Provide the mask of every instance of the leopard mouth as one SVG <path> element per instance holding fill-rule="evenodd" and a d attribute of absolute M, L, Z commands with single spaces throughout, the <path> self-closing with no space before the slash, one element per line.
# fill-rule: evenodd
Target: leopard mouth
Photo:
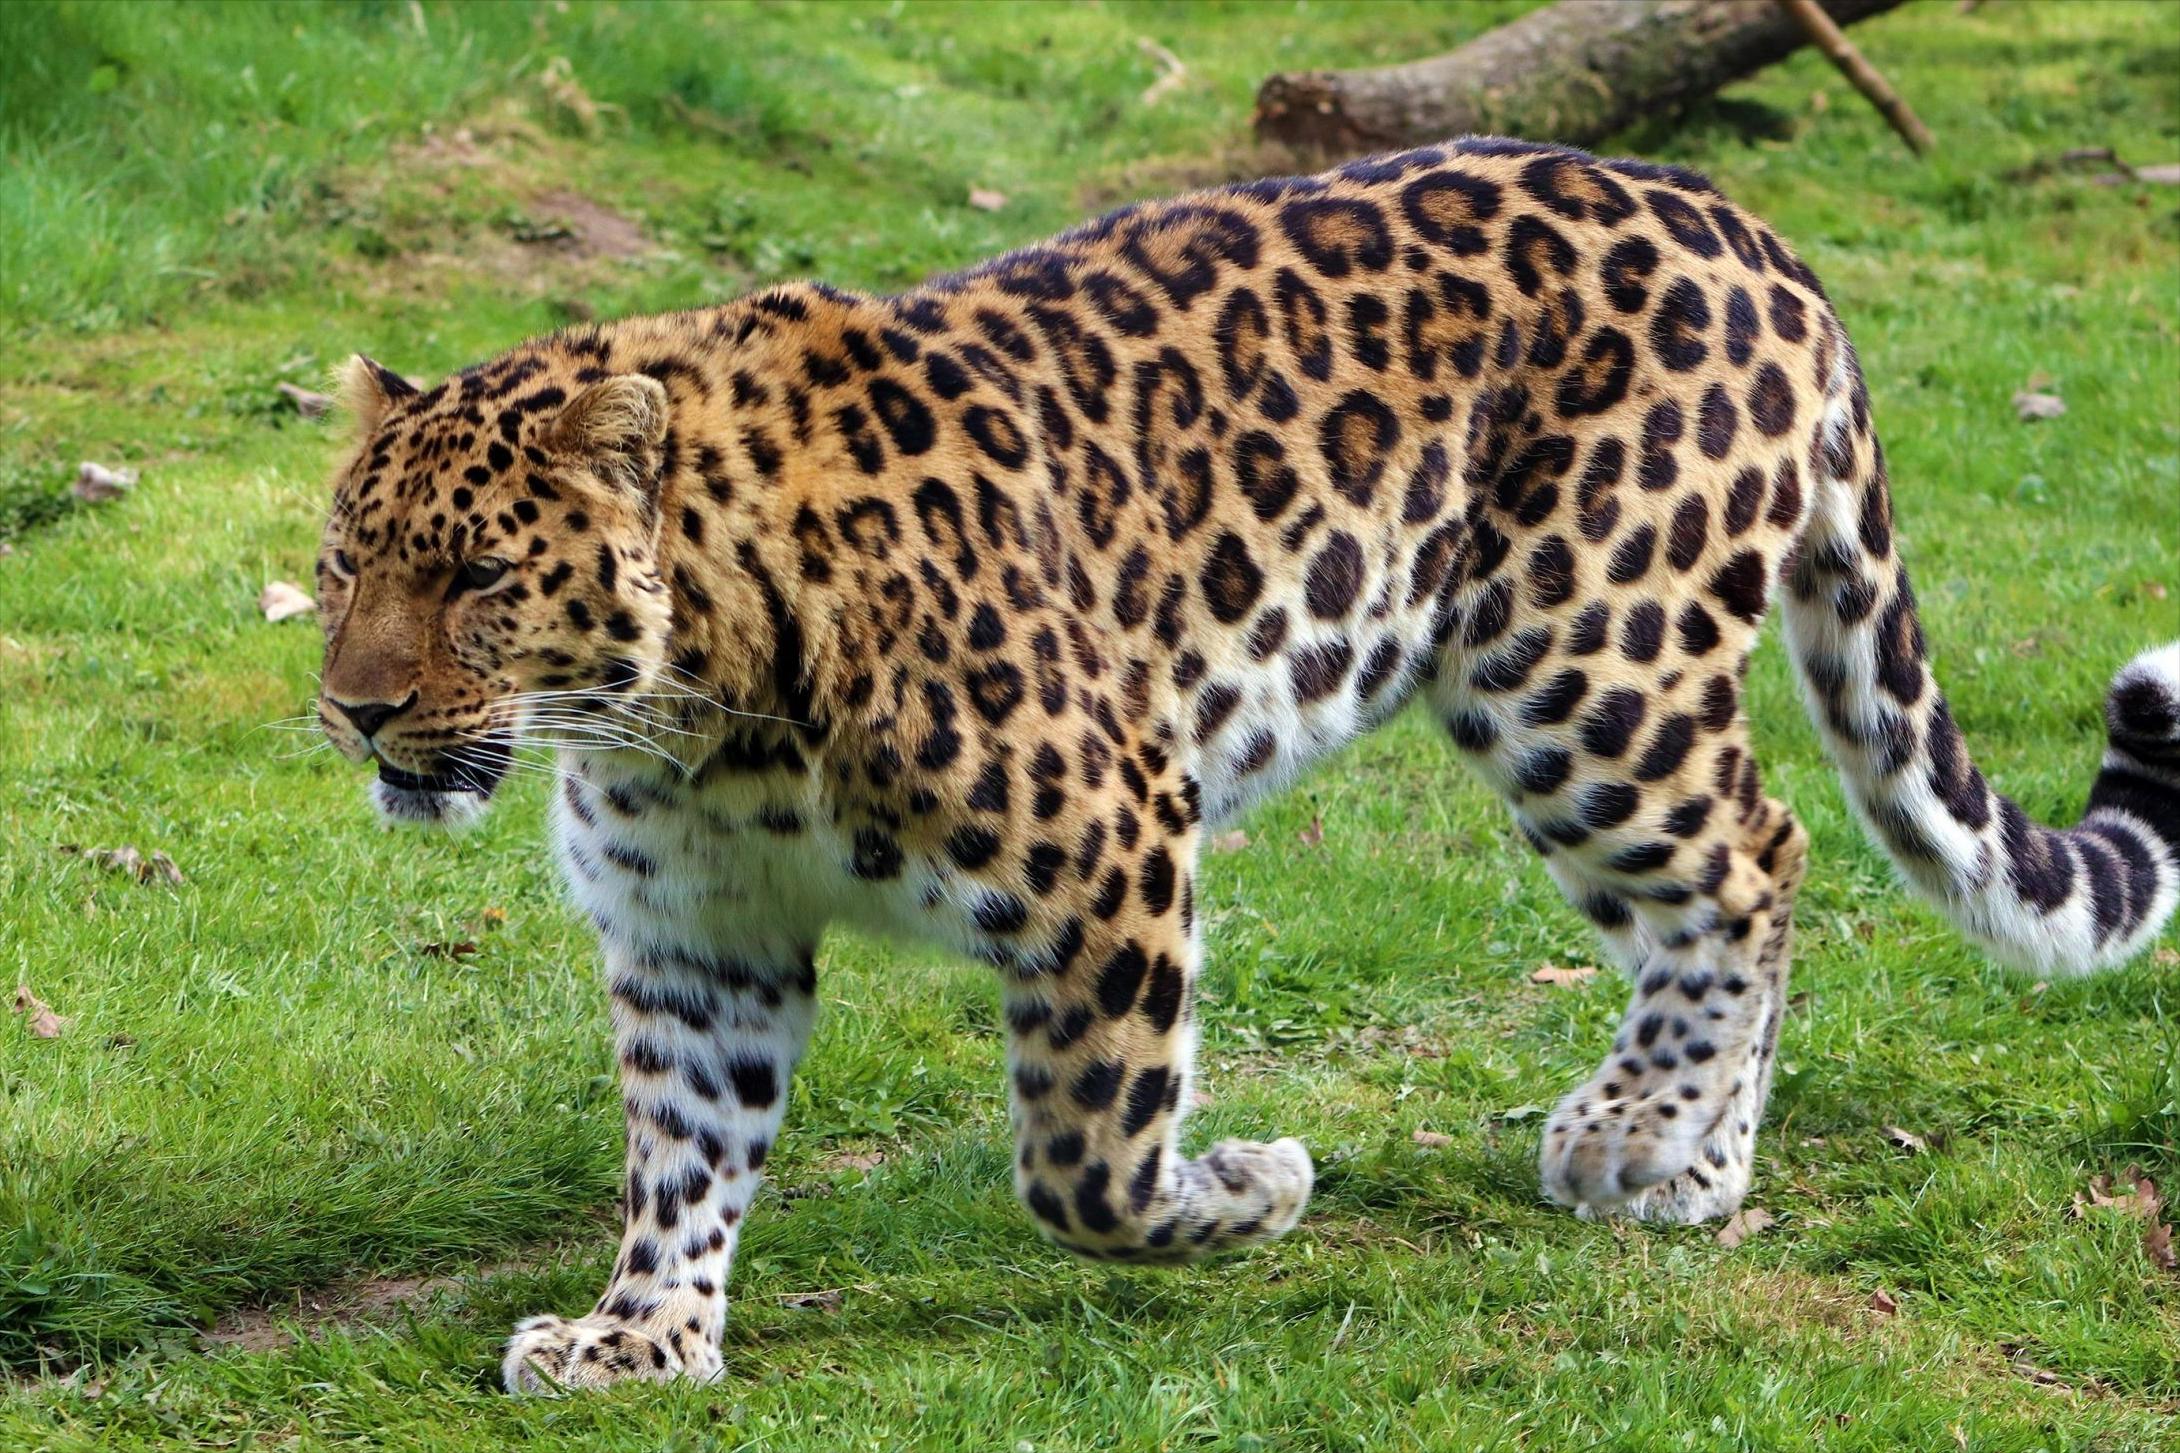
<path fill-rule="evenodd" d="M 379 783 L 397 792 L 436 796 L 467 794 L 488 799 L 508 772 L 513 757 L 511 741 L 498 735 L 439 754 L 431 772 L 415 772 L 399 767 L 382 756 L 378 761 Z"/>

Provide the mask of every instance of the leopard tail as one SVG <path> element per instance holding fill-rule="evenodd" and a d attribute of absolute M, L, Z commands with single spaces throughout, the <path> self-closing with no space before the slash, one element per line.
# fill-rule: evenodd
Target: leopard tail
<path fill-rule="evenodd" d="M 1930 669 L 1923 630 L 1893 532 L 1890 493 L 1883 452 L 1870 426 L 1867 392 L 1851 348 L 1833 323 L 1827 398 L 1811 444 L 1809 512 L 1781 592 L 1785 633 L 1809 709 L 1833 755 L 1858 814 L 1910 884 L 1999 960 L 2040 975 L 2083 975 L 2124 962 L 2157 936 L 2180 900 L 2180 642 L 2146 650 L 2118 672 L 2104 702 L 2108 743 L 2083 816 L 2074 828 L 2054 829 L 2033 822 L 2013 800 L 1992 790 L 1974 763 Z"/>

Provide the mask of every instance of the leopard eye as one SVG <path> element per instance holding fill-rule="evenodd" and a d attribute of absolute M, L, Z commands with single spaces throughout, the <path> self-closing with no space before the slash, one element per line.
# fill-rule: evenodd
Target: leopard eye
<path fill-rule="evenodd" d="M 336 569 L 341 575 L 352 577 L 356 574 L 352 560 L 344 550 L 336 548 L 331 556 Z"/>
<path fill-rule="evenodd" d="M 496 557 L 482 557 L 464 564 L 456 574 L 456 586 L 462 590 L 482 591 L 488 589 L 502 579 L 511 568 L 510 562 Z"/>

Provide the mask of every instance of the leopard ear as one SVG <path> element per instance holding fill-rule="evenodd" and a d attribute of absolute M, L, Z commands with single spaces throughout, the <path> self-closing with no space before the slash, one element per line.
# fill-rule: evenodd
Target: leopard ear
<path fill-rule="evenodd" d="M 634 495 L 647 516 L 655 508 L 664 443 L 669 421 L 669 401 L 665 388 L 656 380 L 640 373 L 610 376 L 587 387 L 566 405 L 545 435 L 546 450 L 580 460 L 597 475 Z"/>
<path fill-rule="evenodd" d="M 339 371 L 337 383 L 338 397 L 345 412 L 354 420 L 358 434 L 366 435 L 374 431 L 390 409 L 400 401 L 416 396 L 418 390 L 404 378 L 358 352 L 351 356 Z"/>

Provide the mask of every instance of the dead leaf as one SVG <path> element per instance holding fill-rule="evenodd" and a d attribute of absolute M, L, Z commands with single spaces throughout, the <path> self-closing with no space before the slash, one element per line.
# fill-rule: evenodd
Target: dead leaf
<path fill-rule="evenodd" d="M 268 623 L 275 623 L 316 612 L 316 602 L 298 586 L 290 582 L 276 580 L 268 584 L 260 594 L 258 605 Z"/>
<path fill-rule="evenodd" d="M 616 103 L 595 101 L 574 75 L 572 66 L 566 56 L 557 55 L 550 58 L 539 73 L 538 84 L 548 103 L 557 114 L 585 136 L 596 136 L 602 116 L 610 116 L 625 123 L 627 110 Z"/>
<path fill-rule="evenodd" d="M 1188 69 L 1171 50 L 1148 37 L 1137 37 L 1137 47 L 1161 68 L 1161 74 L 1139 95 L 1139 104 L 1148 107 L 1155 106 L 1166 95 L 1184 83 Z"/>
<path fill-rule="evenodd" d="M 2165 601 L 2169 595 L 2168 587 L 2163 583 L 2156 581 L 2145 581 L 2142 588 L 2145 594 L 2155 601 Z"/>
<path fill-rule="evenodd" d="M 316 419 L 324 417 L 331 409 L 334 401 L 330 396 L 308 390 L 287 382 L 281 382 L 276 385 L 276 391 L 293 404 L 299 414 L 306 419 Z"/>
<path fill-rule="evenodd" d="M 2180 967 L 2180 950 L 2167 947 L 2156 949 L 2152 956 L 2152 963 L 2161 968 L 2173 968 Z"/>
<path fill-rule="evenodd" d="M 2066 414 L 2066 406 L 2063 400 L 2055 394 L 2025 390 L 2014 394 L 2011 400 L 2021 421 L 2032 421 L 2058 418 Z"/>
<path fill-rule="evenodd" d="M 1533 970 L 1529 977 L 1531 982 L 1557 985 L 1578 984 L 1595 977 L 1598 971 L 1594 966 L 1561 967 L 1548 964 Z"/>
<path fill-rule="evenodd" d="M 1895 1146 L 1912 1154 L 1921 1154 L 1927 1152 L 1929 1147 L 1925 1138 L 1896 1125 L 1886 1125 L 1883 1133 Z"/>
<path fill-rule="evenodd" d="M 472 939 L 447 942 L 433 941 L 424 943 L 419 946 L 419 952 L 426 956 L 450 959 L 458 959 L 476 954 L 479 947 Z"/>
<path fill-rule="evenodd" d="M 811 1311 L 824 1311 L 837 1310 L 844 1302 L 844 1292 L 838 1288 L 805 1293 L 782 1294 L 779 1298 L 782 1305 L 793 1309 Z"/>
<path fill-rule="evenodd" d="M 827 1159 L 824 1164 L 827 1169 L 837 1170 L 852 1169 L 867 1172 L 883 1164 L 886 1158 L 883 1152 L 847 1152 L 838 1154 Z"/>
<path fill-rule="evenodd" d="M 1214 853 L 1230 853 L 1242 851 L 1249 846 L 1250 840 L 1246 832 L 1238 828 L 1230 831 L 1214 835 L 1209 842 L 1210 850 Z"/>
<path fill-rule="evenodd" d="M 37 1038 L 50 1040 L 60 1037 L 70 1020 L 58 1015 L 25 984 L 19 984 L 13 999 L 12 1012 L 26 1017 L 30 1033 Z"/>
<path fill-rule="evenodd" d="M 91 461 L 82 461 L 70 490 L 78 499 L 91 503 L 107 502 L 117 498 L 139 480 L 135 470 L 114 470 Z"/>
<path fill-rule="evenodd" d="M 2131 1164 L 2126 1171 L 2124 1188 L 2114 1193 L 2112 1176 L 2101 1173 L 2091 1178 L 2089 1185 L 2089 1200 L 2085 1203 L 2078 1194 L 2075 1198 L 2075 1213 L 2078 1217 L 2088 1208 L 2109 1208 L 2146 1221 L 2155 1221 L 2164 1205 L 2157 1183 L 2136 1164 Z"/>
<path fill-rule="evenodd" d="M 2035 1385 L 2053 1388 L 2068 1388 L 2069 1384 L 2055 1372 L 2026 1361 L 2016 1359 L 2010 1365 L 2012 1371 Z"/>
<path fill-rule="evenodd" d="M 1896 1300 L 1882 1288 L 1877 1288 L 1870 1296 L 1867 1305 L 1870 1309 L 1884 1316 L 1891 1316 L 1897 1313 L 1898 1307 Z"/>
<path fill-rule="evenodd" d="M 989 212 L 997 212 L 1002 210 L 1008 205 L 1008 197 L 1002 192 L 993 189 L 971 186 L 968 196 L 968 204 L 973 208 Z"/>
<path fill-rule="evenodd" d="M 1759 1208 L 1744 1207 L 1732 1216 L 1715 1234 L 1714 1239 L 1720 1247 L 1730 1250 L 1775 1224 L 1775 1218 L 1768 1212 Z"/>
<path fill-rule="evenodd" d="M 124 873 L 142 885 L 157 882 L 178 886 L 185 881 L 180 869 L 166 853 L 156 850 L 147 857 L 132 845 L 109 849 L 84 849 L 74 844 L 64 844 L 58 849 L 65 854 L 82 856 L 88 861 L 112 871 Z"/>
<path fill-rule="evenodd" d="M 1313 815 L 1309 825 L 1298 833 L 1298 839 L 1305 846 L 1314 847 L 1322 844 L 1324 837 L 1324 829 L 1321 817 Z"/>
<path fill-rule="evenodd" d="M 495 928 L 504 925 L 508 919 L 507 911 L 503 907 L 493 906 L 488 906 L 480 913 L 480 918 L 488 928 Z"/>
<path fill-rule="evenodd" d="M 2173 1243 L 2173 1230 L 2169 1223 L 2158 1222 L 2145 1229 L 2142 1241 L 2144 1252 L 2155 1266 L 2165 1270 L 2180 1270 L 2180 1255 L 2176 1255 Z"/>
<path fill-rule="evenodd" d="M 1442 1149 L 1454 1144 L 1454 1137 L 1446 1134 L 1419 1128 L 1412 1132 L 1412 1140 L 1418 1146 L 1429 1149 Z"/>

